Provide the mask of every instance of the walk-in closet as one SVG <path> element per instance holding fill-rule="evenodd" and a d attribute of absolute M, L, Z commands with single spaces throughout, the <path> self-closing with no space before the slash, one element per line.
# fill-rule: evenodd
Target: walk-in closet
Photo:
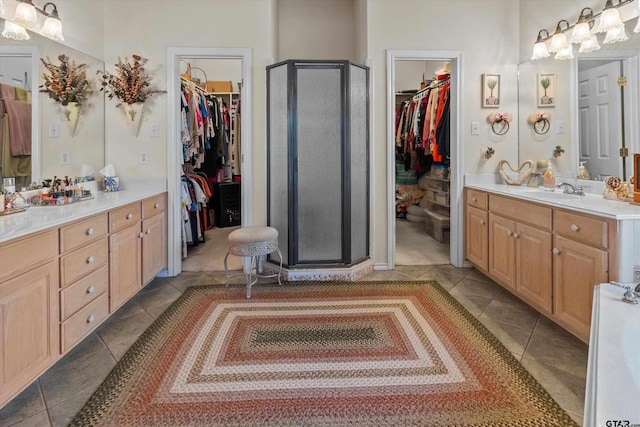
<path fill-rule="evenodd" d="M 179 143 L 182 154 L 181 163 L 182 175 L 180 179 L 182 185 L 181 204 L 183 209 L 182 246 L 183 271 L 220 270 L 226 250 L 228 234 L 241 225 L 241 194 L 242 190 L 241 143 L 242 100 L 240 95 L 242 82 L 241 73 L 241 60 L 221 58 L 182 58 L 181 63 L 180 90 L 181 138 Z"/>
<path fill-rule="evenodd" d="M 425 265 L 446 264 L 450 262 L 449 234 L 450 228 L 450 115 L 449 107 L 450 89 L 450 62 L 434 60 L 395 60 L 395 127 L 393 140 L 388 142 L 395 147 L 395 177 L 396 265 Z"/>

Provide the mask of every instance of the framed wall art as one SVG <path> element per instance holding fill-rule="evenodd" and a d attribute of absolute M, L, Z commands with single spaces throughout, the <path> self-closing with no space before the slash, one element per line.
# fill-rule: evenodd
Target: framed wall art
<path fill-rule="evenodd" d="M 556 79 L 554 74 L 546 74 L 542 73 L 537 75 L 537 107 L 554 107 L 556 102 L 555 94 L 556 90 Z"/>
<path fill-rule="evenodd" d="M 500 107 L 500 92 L 501 88 L 500 83 L 500 75 L 494 74 L 482 74 L 482 107 L 495 108 Z"/>

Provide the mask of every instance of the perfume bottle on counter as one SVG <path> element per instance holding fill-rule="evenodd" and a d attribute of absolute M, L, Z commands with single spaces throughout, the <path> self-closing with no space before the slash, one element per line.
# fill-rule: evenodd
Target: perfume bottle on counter
<path fill-rule="evenodd" d="M 543 175 L 543 187 L 545 191 L 555 191 L 556 185 L 555 175 L 551 165 L 551 162 L 549 162 L 548 161 L 546 170 Z"/>

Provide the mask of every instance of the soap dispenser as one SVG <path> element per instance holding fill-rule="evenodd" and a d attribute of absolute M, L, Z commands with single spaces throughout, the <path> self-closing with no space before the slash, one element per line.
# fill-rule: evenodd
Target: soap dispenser
<path fill-rule="evenodd" d="M 586 161 L 581 161 L 580 164 L 578 171 L 577 178 L 579 180 L 586 180 L 590 179 L 590 174 L 588 170 L 585 165 Z"/>
<path fill-rule="evenodd" d="M 556 186 L 555 185 L 555 176 L 550 161 L 548 161 L 546 171 L 544 172 L 543 179 L 543 186 L 544 190 L 549 191 L 555 191 Z"/>

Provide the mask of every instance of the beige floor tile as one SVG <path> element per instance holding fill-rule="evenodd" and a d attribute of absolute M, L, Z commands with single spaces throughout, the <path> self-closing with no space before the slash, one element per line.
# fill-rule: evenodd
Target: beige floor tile
<path fill-rule="evenodd" d="M 116 343 L 108 347 L 109 352 L 110 352 L 116 361 L 120 361 L 120 360 L 132 345 L 137 341 L 139 337 L 132 337 Z"/>
<path fill-rule="evenodd" d="M 498 293 L 491 301 L 484 312 L 486 316 L 498 322 L 514 325 L 526 330 L 532 333 L 540 314 L 513 296 L 507 295 L 504 293 Z"/>
<path fill-rule="evenodd" d="M 477 319 L 484 311 L 491 302 L 491 298 L 488 298 L 484 296 L 472 294 L 468 293 L 463 290 L 459 290 L 455 287 L 448 292 Z"/>
<path fill-rule="evenodd" d="M 46 410 L 45 404 L 40 388 L 38 380 L 36 380 L 15 398 L 0 410 L 0 426 L 7 426 L 15 424 L 19 421 L 32 416 L 38 413 Z"/>
<path fill-rule="evenodd" d="M 48 413 L 46 411 L 42 411 L 27 418 L 23 419 L 16 423 L 11 425 L 11 427 L 46 427 L 51 426 Z"/>
<path fill-rule="evenodd" d="M 153 290 L 143 293 L 139 293 L 133 298 L 135 302 L 148 312 L 150 308 L 158 306 L 164 306 L 174 301 L 182 295 L 182 292 L 171 286 L 168 281 L 166 284 Z"/>
<path fill-rule="evenodd" d="M 143 311 L 134 315 L 114 320 L 108 319 L 107 321 L 97 328 L 97 332 L 107 347 L 112 347 L 116 344 L 132 338 L 135 338 L 139 336 L 150 326 L 154 319 L 147 312 Z"/>
<path fill-rule="evenodd" d="M 79 411 L 90 397 L 94 390 L 87 389 L 66 399 L 63 401 L 49 408 L 49 413 L 52 427 L 64 427 L 68 426 L 70 422 L 78 411 Z"/>
<path fill-rule="evenodd" d="M 460 292 L 481 296 L 492 299 L 496 296 L 497 293 L 501 292 L 501 288 L 494 283 L 487 282 L 470 279 L 468 277 L 464 277 L 456 284 L 454 289 Z"/>
<path fill-rule="evenodd" d="M 510 324 L 498 322 L 487 316 L 482 314 L 477 318 L 519 361 L 524 353 L 530 337 L 530 332 L 526 330 Z"/>

